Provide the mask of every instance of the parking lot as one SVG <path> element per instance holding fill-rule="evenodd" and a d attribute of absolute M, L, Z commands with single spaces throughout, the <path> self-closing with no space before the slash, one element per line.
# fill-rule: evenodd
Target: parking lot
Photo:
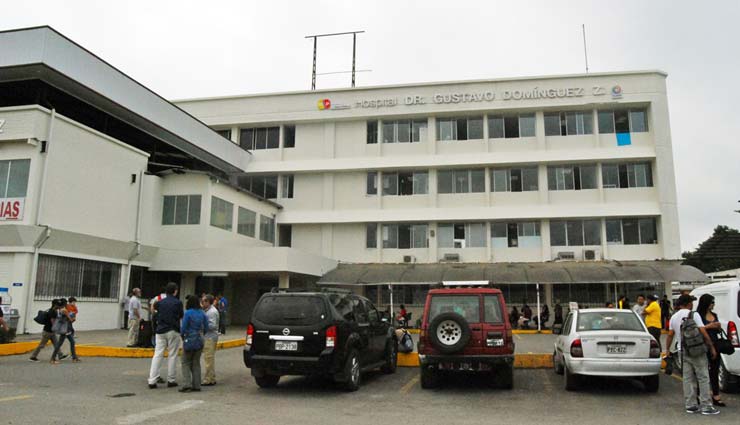
<path fill-rule="evenodd" d="M 365 374 L 361 390 L 348 394 L 330 383 L 296 377 L 284 378 L 275 390 L 260 390 L 242 364 L 241 349 L 220 350 L 217 356 L 218 386 L 204 387 L 202 392 L 182 394 L 171 388 L 148 389 L 145 380 L 150 363 L 148 359 L 85 358 L 80 364 L 65 362 L 55 367 L 45 363 L 29 363 L 25 355 L 0 357 L 0 424 L 132 424 L 136 423 L 223 424 L 367 424 L 390 423 L 423 424 L 533 423 L 537 421 L 552 423 L 575 423 L 673 424 L 688 420 L 684 411 L 679 378 L 661 375 L 661 390 L 656 394 L 643 393 L 640 384 L 628 381 L 590 380 L 579 392 L 571 393 L 563 391 L 562 377 L 547 369 L 519 369 L 515 371 L 515 387 L 510 391 L 490 388 L 485 380 L 459 378 L 447 380 L 439 389 L 429 391 L 419 388 L 417 369 L 400 367 L 395 375 Z M 719 416 L 691 418 L 703 422 L 737 424 L 740 396 L 724 394 L 728 405 Z"/>

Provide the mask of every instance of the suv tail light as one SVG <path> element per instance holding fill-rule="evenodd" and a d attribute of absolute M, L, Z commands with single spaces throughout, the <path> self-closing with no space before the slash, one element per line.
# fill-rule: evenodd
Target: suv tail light
<path fill-rule="evenodd" d="M 246 338 L 246 345 L 250 347 L 253 343 L 254 329 L 254 327 L 250 322 L 247 327 Z"/>
<path fill-rule="evenodd" d="M 735 348 L 740 347 L 740 337 L 738 334 L 737 326 L 736 325 L 733 321 L 729 321 L 728 324 L 728 336 L 730 341 Z"/>
<path fill-rule="evenodd" d="M 419 332 L 419 339 L 417 345 L 417 350 L 420 354 L 424 351 L 425 347 L 426 332 L 426 328 L 422 326 L 422 327 Z"/>
<path fill-rule="evenodd" d="M 334 348 L 336 343 L 337 331 L 337 330 L 336 326 L 332 325 L 326 329 L 326 348 Z"/>
<path fill-rule="evenodd" d="M 581 358 L 583 357 L 583 353 L 582 344 L 580 339 L 576 339 L 571 343 L 570 352 L 570 353 L 572 357 Z"/>
<path fill-rule="evenodd" d="M 655 339 L 651 339 L 650 342 L 649 358 L 659 358 L 661 357 L 661 353 L 659 345 Z"/>

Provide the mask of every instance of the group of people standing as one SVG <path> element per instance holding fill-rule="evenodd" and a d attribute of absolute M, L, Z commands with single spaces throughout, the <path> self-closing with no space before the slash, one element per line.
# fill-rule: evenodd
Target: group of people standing
<path fill-rule="evenodd" d="M 59 364 L 59 361 L 65 359 L 70 356 L 65 354 L 60 350 L 65 340 L 69 341 L 70 352 L 73 362 L 81 362 L 75 350 L 75 333 L 73 324 L 77 319 L 78 311 L 76 297 L 69 297 L 68 299 L 62 298 L 52 300 L 51 308 L 40 312 L 34 320 L 41 325 L 43 325 L 43 329 L 40 342 L 31 355 L 29 360 L 33 362 L 39 362 L 38 356 L 41 350 L 51 341 L 53 346 L 53 350 L 50 362 L 53 365 Z"/>
<path fill-rule="evenodd" d="M 213 295 L 207 294 L 201 297 L 190 295 L 186 297 L 185 310 L 179 298 L 177 284 L 170 282 L 165 289 L 165 296 L 158 300 L 152 305 L 153 311 L 156 315 L 155 341 L 155 351 L 152 359 L 148 381 L 149 389 L 155 389 L 159 383 L 166 383 L 167 387 L 178 387 L 177 379 L 177 356 L 182 343 L 183 352 L 181 362 L 183 382 L 180 392 L 200 391 L 202 386 L 216 385 L 215 364 L 215 356 L 221 320 Z M 165 350 L 168 354 L 166 382 L 160 375 L 160 369 L 163 363 Z M 205 376 L 201 382 L 201 356 L 205 364 Z"/>

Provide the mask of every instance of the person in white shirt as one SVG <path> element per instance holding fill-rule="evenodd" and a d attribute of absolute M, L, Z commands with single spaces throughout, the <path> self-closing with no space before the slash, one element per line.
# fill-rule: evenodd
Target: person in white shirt
<path fill-rule="evenodd" d="M 202 306 L 208 320 L 208 324 L 207 331 L 205 335 L 203 353 L 205 368 L 205 373 L 202 386 L 212 386 L 216 384 L 215 363 L 215 356 L 218 340 L 218 333 L 220 322 L 220 314 L 218 310 L 214 305 L 214 299 L 213 295 L 208 294 L 202 297 Z"/>
<path fill-rule="evenodd" d="M 132 295 L 129 301 L 129 306 L 128 310 L 129 314 L 129 320 L 128 324 L 129 328 L 127 347 L 134 347 L 138 345 L 139 324 L 141 319 L 141 311 L 142 313 L 141 304 L 139 298 L 141 295 L 141 290 L 135 287 L 132 291 Z"/>
<path fill-rule="evenodd" d="M 637 296 L 637 300 L 636 303 L 632 308 L 632 310 L 637 314 L 640 319 L 644 321 L 643 313 L 645 309 L 645 296 L 641 294 Z"/>

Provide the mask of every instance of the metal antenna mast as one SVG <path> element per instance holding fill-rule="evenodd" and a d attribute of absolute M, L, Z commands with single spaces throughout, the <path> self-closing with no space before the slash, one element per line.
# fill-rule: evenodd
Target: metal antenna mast
<path fill-rule="evenodd" d="M 347 35 L 351 34 L 353 38 L 352 57 L 351 83 L 351 87 L 355 87 L 355 77 L 356 69 L 355 65 L 356 59 L 356 34 L 363 33 L 366 31 L 352 31 L 350 32 L 320 34 L 304 36 L 307 38 L 313 38 L 313 54 L 312 77 L 311 90 L 316 90 L 317 62 L 317 39 L 321 37 L 325 37 Z"/>
<path fill-rule="evenodd" d="M 586 39 L 585 24 L 582 24 L 583 45 L 584 50 L 585 64 L 586 73 L 590 72 L 589 71 L 588 62 L 587 50 Z"/>

